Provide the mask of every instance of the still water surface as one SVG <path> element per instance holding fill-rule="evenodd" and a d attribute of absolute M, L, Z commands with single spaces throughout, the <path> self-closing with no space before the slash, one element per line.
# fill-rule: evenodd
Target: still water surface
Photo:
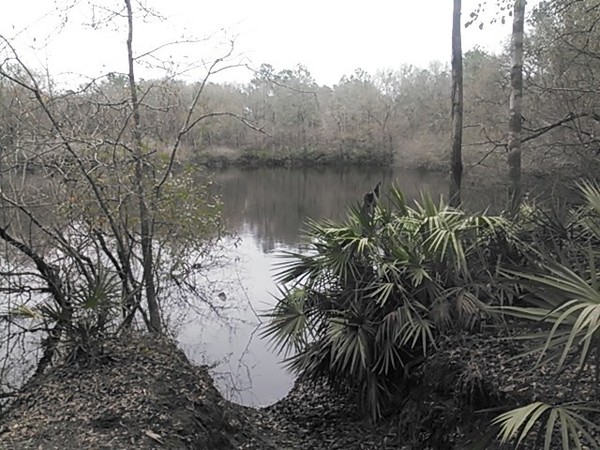
<path fill-rule="evenodd" d="M 293 384 L 293 377 L 281 363 L 281 357 L 270 350 L 268 343 L 260 338 L 261 315 L 274 304 L 277 290 L 274 267 L 282 251 L 299 249 L 302 244 L 302 229 L 306 219 L 343 219 L 348 206 L 358 204 L 365 192 L 371 190 L 379 180 L 383 182 L 383 193 L 393 184 L 399 186 L 409 199 L 418 197 L 421 190 L 427 191 L 436 198 L 447 189 L 445 177 L 438 173 L 423 173 L 365 167 L 364 168 L 290 169 L 280 168 L 248 169 L 228 168 L 214 174 L 215 187 L 222 198 L 227 226 L 237 235 L 236 239 L 228 239 L 226 250 L 229 263 L 211 272 L 208 287 L 214 303 L 225 302 L 229 307 L 221 319 L 215 315 L 189 313 L 178 337 L 181 347 L 195 363 L 214 365 L 212 373 L 222 393 L 231 400 L 248 405 L 261 406 L 275 402 L 286 394 Z"/>

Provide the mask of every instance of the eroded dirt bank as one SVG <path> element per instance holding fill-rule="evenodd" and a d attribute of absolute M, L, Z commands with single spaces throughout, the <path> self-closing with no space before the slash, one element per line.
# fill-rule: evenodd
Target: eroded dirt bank
<path fill-rule="evenodd" d="M 584 397 L 594 397 L 593 381 L 578 377 L 568 378 L 558 389 L 551 381 L 552 373 L 545 376 L 527 370 L 532 366 L 508 359 L 519 350 L 511 343 L 492 336 L 478 335 L 448 339 L 431 360 L 422 366 L 420 374 L 385 420 L 374 427 L 363 419 L 352 399 L 333 393 L 325 386 L 298 383 L 286 398 L 267 408 L 255 409 L 232 404 L 221 397 L 206 369 L 192 365 L 171 340 L 143 335 L 134 335 L 107 342 L 92 363 L 60 365 L 42 377 L 27 384 L 11 406 L 3 414 L 0 421 L 0 449 L 205 449 L 209 450 L 230 449 L 312 449 L 442 449 L 463 448 L 473 435 L 481 432 L 489 416 L 476 413 L 479 409 L 522 402 L 532 399 L 557 399 L 574 388 Z"/>

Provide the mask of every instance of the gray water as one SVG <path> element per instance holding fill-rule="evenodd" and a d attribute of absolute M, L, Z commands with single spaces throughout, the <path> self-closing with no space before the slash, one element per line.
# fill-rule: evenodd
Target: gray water
<path fill-rule="evenodd" d="M 361 168 L 322 168 L 299 169 L 273 168 L 250 169 L 228 168 L 214 174 L 215 188 L 222 198 L 226 224 L 236 234 L 226 244 L 228 264 L 211 272 L 209 286 L 214 302 L 227 302 L 226 317 L 216 317 L 208 313 L 197 317 L 191 312 L 178 337 L 181 346 L 191 359 L 197 363 L 213 365 L 212 373 L 221 391 L 227 398 L 246 405 L 261 406 L 271 404 L 286 395 L 293 383 L 293 375 L 288 373 L 281 362 L 282 357 L 272 352 L 267 343 L 260 338 L 261 314 L 274 305 L 277 291 L 274 266 L 283 250 L 298 250 L 302 243 L 302 230 L 306 219 L 343 219 L 347 207 L 359 203 L 365 194 L 381 180 L 383 193 L 394 184 L 401 188 L 408 198 L 416 198 L 423 189 L 436 197 L 447 190 L 446 177 L 437 173 L 423 173 L 365 167 Z"/>

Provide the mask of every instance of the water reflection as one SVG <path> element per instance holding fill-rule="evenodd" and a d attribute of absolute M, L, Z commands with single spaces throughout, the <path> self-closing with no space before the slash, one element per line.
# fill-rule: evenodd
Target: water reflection
<path fill-rule="evenodd" d="M 229 399 L 247 405 L 269 405 L 285 395 L 292 385 L 293 379 L 281 365 L 279 356 L 269 349 L 267 343 L 260 339 L 261 316 L 274 304 L 273 295 L 277 290 L 273 277 L 272 268 L 278 253 L 291 247 L 277 243 L 271 252 L 265 252 L 263 246 L 250 234 L 242 234 L 239 240 L 232 241 L 227 255 L 233 263 L 211 271 L 209 278 L 215 281 L 204 287 L 212 293 L 213 301 L 218 302 L 224 301 L 236 307 L 228 307 L 226 320 L 210 314 L 209 310 L 199 314 L 190 313 L 178 336 L 180 344 L 188 356 L 195 362 L 214 366 L 212 373 L 221 392 Z"/>
<path fill-rule="evenodd" d="M 224 298 L 236 305 L 227 321 L 189 316 L 179 335 L 180 344 L 190 358 L 198 363 L 215 365 L 212 372 L 222 392 L 230 399 L 248 405 L 267 405 L 284 396 L 294 381 L 280 363 L 280 359 L 259 336 L 260 320 L 256 313 L 264 312 L 275 303 L 273 295 L 277 290 L 273 277 L 273 266 L 282 250 L 297 249 L 301 243 L 303 225 L 308 218 L 342 218 L 345 214 L 347 206 L 359 203 L 363 195 L 379 181 L 383 182 L 383 192 L 394 183 L 402 188 L 408 198 L 416 198 L 422 189 L 436 196 L 446 190 L 446 182 L 441 175 L 387 170 L 366 167 L 335 169 L 257 169 L 247 170 L 231 168 L 215 173 L 215 186 L 224 203 L 224 214 L 228 227 L 236 232 L 241 239 L 237 245 L 232 239 L 227 255 L 232 263 L 209 274 L 216 283 L 206 287 L 212 291 L 216 302 Z"/>
<path fill-rule="evenodd" d="M 349 168 L 311 168 L 307 169 L 265 168 L 248 170 L 231 168 L 215 174 L 216 187 L 221 195 L 225 206 L 224 214 L 230 227 L 234 229 L 250 235 L 262 246 L 265 252 L 273 250 L 278 243 L 295 246 L 298 242 L 302 226 L 308 217 L 315 219 L 326 218 L 340 219 L 345 213 L 346 207 L 359 203 L 364 193 L 370 190 L 378 181 L 382 181 L 384 191 L 394 183 L 403 189 L 408 198 L 415 198 L 422 189 L 436 195 L 446 190 L 446 181 L 438 174 L 396 171 L 369 167 L 361 168 L 351 167 Z"/>

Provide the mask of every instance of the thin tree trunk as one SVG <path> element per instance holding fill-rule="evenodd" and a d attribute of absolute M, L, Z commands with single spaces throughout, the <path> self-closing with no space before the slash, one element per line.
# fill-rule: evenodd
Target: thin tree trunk
<path fill-rule="evenodd" d="M 515 214 L 521 202 L 522 193 L 521 180 L 521 144 L 520 137 L 522 126 L 523 61 L 524 21 L 526 0 L 515 0 L 513 18 L 513 26 L 511 44 L 511 59 L 512 64 L 510 80 L 511 84 L 509 130 L 508 139 L 508 179 L 509 183 L 508 198 L 508 210 Z"/>
<path fill-rule="evenodd" d="M 463 117 L 463 70 L 462 55 L 461 32 L 461 0 L 454 0 L 452 40 L 452 139 L 450 167 L 449 201 L 451 206 L 459 206 L 461 203 L 461 183 L 463 167 L 462 164 L 462 139 Z"/>
<path fill-rule="evenodd" d="M 161 320 L 154 279 L 154 273 L 152 225 L 152 218 L 147 206 L 147 195 L 145 185 L 145 172 L 143 164 L 144 151 L 141 135 L 141 121 L 139 111 L 139 101 L 137 95 L 137 87 L 135 79 L 133 49 L 133 16 L 131 4 L 131 0 L 125 0 L 128 20 L 128 36 L 127 40 L 129 77 L 129 81 L 133 119 L 133 145 L 135 161 L 135 178 L 138 201 L 140 226 L 143 273 L 143 277 L 150 320 L 149 331 L 157 333 L 161 331 Z"/>

